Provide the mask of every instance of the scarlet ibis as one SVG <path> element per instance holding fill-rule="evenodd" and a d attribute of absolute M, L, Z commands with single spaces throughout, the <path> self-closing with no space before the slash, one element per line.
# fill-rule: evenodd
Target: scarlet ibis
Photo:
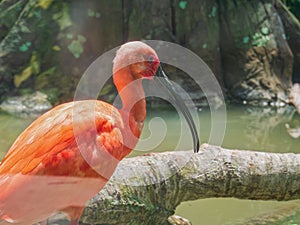
<path fill-rule="evenodd" d="M 141 79 L 156 79 L 164 85 L 184 115 L 190 127 L 194 142 L 194 151 L 198 152 L 199 144 L 197 130 L 190 113 L 183 101 L 176 93 L 171 83 L 161 68 L 157 54 L 151 47 L 141 42 L 136 41 L 123 44 L 115 55 L 113 69 L 113 79 L 122 100 L 122 107 L 118 109 L 111 105 L 102 101 L 94 100 L 84 100 L 71 102 L 60 105 L 47 112 L 34 121 L 16 140 L 0 164 L 0 225 L 9 224 L 32 224 L 44 220 L 54 213 L 59 211 L 66 212 L 71 224 L 77 224 L 87 201 L 102 189 L 112 174 L 118 162 L 130 152 L 140 136 L 146 115 L 146 106 Z M 134 81 L 138 83 L 132 88 L 126 88 L 127 85 Z M 90 115 L 91 109 L 95 112 L 93 116 Z M 74 122 L 76 116 L 76 128 Z"/>

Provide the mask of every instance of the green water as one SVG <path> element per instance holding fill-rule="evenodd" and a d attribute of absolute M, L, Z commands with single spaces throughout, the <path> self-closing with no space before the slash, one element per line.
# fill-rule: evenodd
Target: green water
<path fill-rule="evenodd" d="M 291 109 L 271 109 L 267 108 L 263 109 L 238 106 L 231 106 L 227 108 L 226 130 L 222 144 L 223 147 L 235 149 L 245 149 L 270 152 L 289 152 L 300 153 L 299 143 L 300 139 L 295 139 L 290 136 L 286 129 L 285 124 L 289 124 L 292 127 L 300 127 L 300 116 Z M 182 203 L 177 209 L 176 213 L 190 220 L 195 225 L 205 224 L 206 225 L 212 225 L 235 224 L 265 213 L 269 213 L 281 207 L 288 206 L 292 202 L 257 201 L 230 199 L 219 198 L 221 199 L 207 199 Z M 142 136 L 142 140 L 137 147 L 138 151 L 133 151 L 130 156 L 145 154 L 144 149 L 157 152 L 177 149 L 192 149 L 192 140 L 188 129 L 184 124 L 182 135 L 181 130 L 180 118 L 176 112 L 163 110 L 153 110 L 148 113 L 147 119 Z M 10 116 L 6 114 L 0 114 L 0 144 L 1 148 L 0 155 L 1 159 L 20 132 L 33 120 L 29 119 L 22 119 Z M 209 110 L 203 110 L 198 113 L 201 143 L 208 142 L 210 135 L 212 117 Z M 283 224 L 300 224 L 299 215 L 298 220 L 294 218 Z M 225 121 L 213 121 L 222 125 Z M 179 138 L 182 138 L 182 142 L 178 144 Z"/>
<path fill-rule="evenodd" d="M 300 153 L 300 139 L 294 139 L 288 133 L 285 124 L 289 124 L 292 127 L 300 127 L 300 115 L 295 112 L 290 108 L 285 109 L 253 108 L 242 106 L 229 106 L 227 109 L 226 130 L 224 139 L 221 145 L 226 148 L 251 150 L 282 153 L 289 152 Z M 250 219 L 266 214 L 273 216 L 273 212 L 279 209 L 283 212 L 296 202 L 258 201 L 243 200 L 224 198 L 215 198 L 211 199 L 206 199 L 182 203 L 177 209 L 175 213 L 189 219 L 193 225 L 197 225 L 206 224 L 204 225 L 244 224 Z M 149 121 L 158 116 L 162 117 L 168 127 L 168 132 L 164 140 L 154 151 L 162 151 L 174 149 L 180 136 L 179 132 L 180 128 L 179 117 L 175 112 L 162 111 L 152 111 L 148 116 L 142 136 L 147 137 L 151 136 L 151 132 L 148 128 Z M 198 113 L 200 124 L 200 135 L 202 143 L 209 141 L 212 118 L 209 110 L 204 110 Z M 192 141 L 187 128 L 185 126 L 182 149 L 192 149 Z M 160 121 L 152 121 L 152 136 L 160 135 L 159 129 Z M 288 224 L 292 225 L 300 224 L 299 214 L 296 218 L 290 218 L 282 224 L 286 225 Z M 131 153 L 133 155 L 140 154 L 140 151 Z M 143 144 L 139 148 L 144 149 Z M 216 122 L 222 123 L 222 121 L 214 121 Z"/>
<path fill-rule="evenodd" d="M 12 116 L 4 113 L 0 113 L 0 159 L 2 159 L 14 141 L 17 137 L 32 121 L 32 119 L 25 119 Z"/>
<path fill-rule="evenodd" d="M 293 139 L 288 133 L 285 124 L 289 124 L 292 127 L 300 127 L 300 115 L 295 112 L 293 108 L 279 109 L 263 108 L 251 108 L 244 106 L 229 106 L 226 110 L 227 117 L 224 125 L 226 128 L 223 141 L 220 143 L 222 147 L 234 149 L 240 149 L 270 152 L 291 152 L 300 153 L 299 143 L 300 139 Z M 184 124 L 182 136 L 180 133 L 181 127 L 180 118 L 176 112 L 171 111 L 153 111 L 148 113 L 147 118 L 142 135 L 142 139 L 153 136 L 153 142 L 162 139 L 162 143 L 153 150 L 156 151 L 163 151 L 172 150 L 177 146 L 179 137 L 182 137 L 181 149 L 192 149 L 192 139 L 188 127 Z M 213 119 L 222 129 L 224 121 L 219 121 L 212 117 L 208 108 L 198 112 L 198 116 L 200 127 L 200 135 L 201 143 L 208 143 L 210 135 L 214 136 L 211 132 L 211 124 Z M 147 144 L 138 143 L 137 149 L 147 149 Z M 165 136 L 161 137 L 164 127 L 162 121 L 166 123 L 167 131 Z M 139 154 L 139 151 L 134 151 L 132 155 Z M 157 119 L 158 116 L 162 119 Z"/>

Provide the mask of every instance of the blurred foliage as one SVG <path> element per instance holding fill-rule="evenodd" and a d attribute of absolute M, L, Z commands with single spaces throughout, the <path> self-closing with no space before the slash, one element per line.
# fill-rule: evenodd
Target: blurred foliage
<path fill-rule="evenodd" d="M 84 52 L 84 48 L 82 44 L 87 41 L 85 37 L 81 35 L 77 35 L 77 39 L 72 41 L 68 46 L 69 51 L 70 51 L 75 58 L 79 58 L 82 53 Z"/>
<path fill-rule="evenodd" d="M 28 0 L 24 1 L 10 0 L 0 0 L 0 102 L 8 95 L 17 95 L 30 89 L 43 92 L 48 94 L 52 103 L 72 100 L 76 86 L 85 70 L 99 56 L 105 52 L 127 41 L 144 39 L 161 40 L 177 43 L 191 50 L 205 61 L 220 83 L 221 87 L 238 94 L 241 81 L 253 77 L 255 84 L 242 85 L 241 89 L 245 91 L 247 98 L 253 92 L 256 98 L 261 98 L 261 93 L 251 91 L 256 88 L 265 92 L 272 86 L 271 92 L 279 92 L 276 85 L 277 79 L 272 79 L 271 85 L 262 86 L 265 82 L 257 81 L 255 76 L 266 77 L 270 74 L 280 77 L 285 74 L 282 82 L 288 86 L 288 82 L 292 60 L 286 47 L 286 40 L 276 16 L 282 16 L 274 13 L 274 1 L 250 1 L 246 0 L 234 1 L 204 1 L 200 4 L 196 1 L 184 0 L 158 1 L 118 1 L 90 0 L 86 1 L 76 0 L 59 1 L 53 0 Z M 181 84 L 195 96 L 200 102 L 203 96 L 197 92 L 198 88 L 194 81 L 185 79 L 181 72 L 174 71 L 170 78 Z M 116 91 L 111 80 L 99 94 L 102 99 L 110 101 L 114 98 Z M 300 0 L 282 0 L 287 7 L 298 17 L 300 13 Z M 294 29 L 287 29 L 288 37 L 293 37 Z M 97 88 L 98 81 L 94 81 L 93 88 Z M 294 43 L 298 43 L 296 34 Z M 294 45 L 290 48 L 297 50 Z"/>
<path fill-rule="evenodd" d="M 22 71 L 20 74 L 16 74 L 14 77 L 14 81 L 15 87 L 17 87 L 18 88 L 21 84 L 23 82 L 33 75 L 35 75 L 39 73 L 40 71 L 40 64 L 38 56 L 36 51 L 34 51 L 30 59 L 29 65 L 24 69 Z"/>

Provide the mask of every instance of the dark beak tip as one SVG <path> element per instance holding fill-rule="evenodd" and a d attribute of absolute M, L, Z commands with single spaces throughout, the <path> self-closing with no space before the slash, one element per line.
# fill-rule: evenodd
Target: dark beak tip
<path fill-rule="evenodd" d="M 194 149 L 194 153 L 198 153 L 200 148 L 199 144 L 199 140 L 196 145 L 196 148 Z"/>

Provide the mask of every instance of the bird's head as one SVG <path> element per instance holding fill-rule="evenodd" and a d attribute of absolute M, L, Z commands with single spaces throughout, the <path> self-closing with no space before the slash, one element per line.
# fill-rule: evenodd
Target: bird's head
<path fill-rule="evenodd" d="M 153 78 L 160 64 L 160 62 L 156 53 L 151 47 L 142 42 L 136 41 L 132 41 L 134 42 L 129 42 L 121 46 L 117 52 L 113 62 L 114 62 L 114 67 L 113 69 L 114 73 L 121 69 L 125 68 L 130 70 L 130 72 L 134 77 L 136 79 L 144 78 L 149 79 Z"/>
<path fill-rule="evenodd" d="M 113 70 L 113 74 L 126 75 L 130 74 L 131 78 L 137 79 L 144 78 L 148 79 L 152 79 L 164 87 L 171 98 L 172 104 L 176 104 L 186 119 L 191 131 L 193 138 L 194 148 L 194 152 L 198 152 L 199 148 L 199 139 L 197 130 L 192 117 L 189 110 L 184 101 L 177 92 L 174 87 L 172 83 L 168 78 L 162 69 L 160 62 L 156 53 L 151 47 L 146 44 L 138 41 L 134 41 L 123 44 L 117 52 L 113 62 L 114 63 Z M 119 79 L 121 77 L 117 76 L 114 78 L 115 82 L 120 82 L 122 88 L 128 80 L 123 77 Z M 125 70 L 130 73 L 117 73 L 123 70 Z"/>

